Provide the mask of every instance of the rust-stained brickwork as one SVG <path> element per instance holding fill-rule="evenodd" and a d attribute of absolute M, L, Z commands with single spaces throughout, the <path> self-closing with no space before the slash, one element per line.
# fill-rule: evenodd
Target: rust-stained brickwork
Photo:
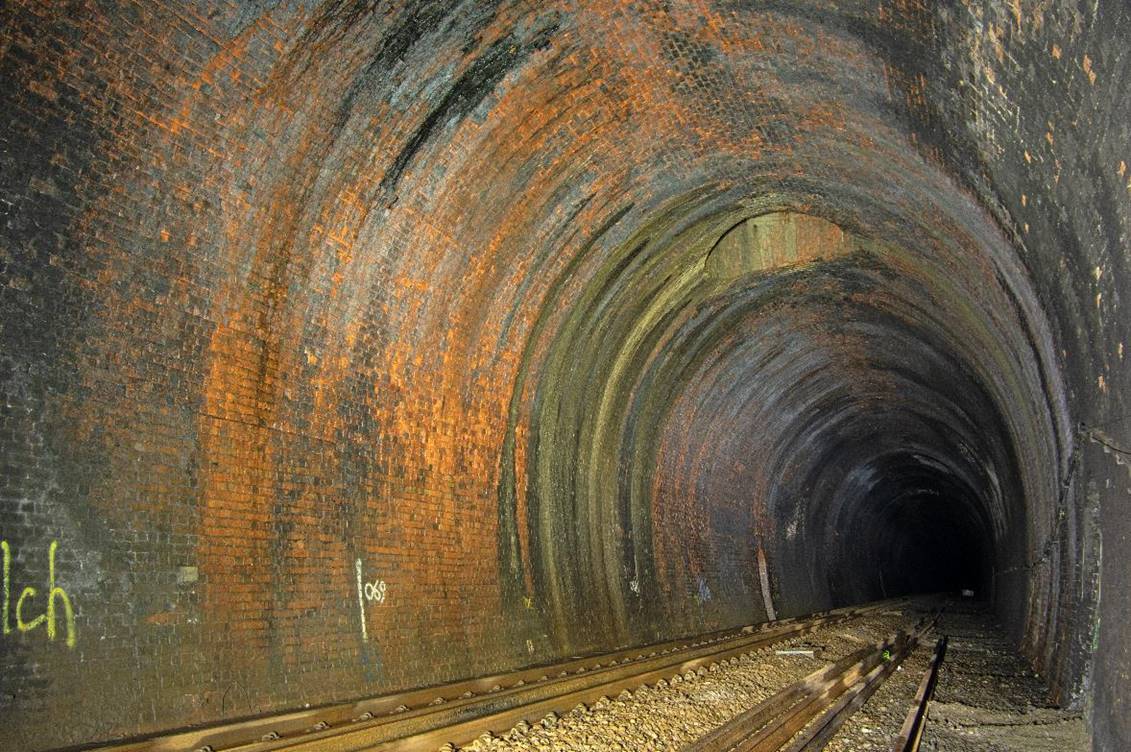
<path fill-rule="evenodd" d="M 0 666 L 0 748 L 43 750 L 338 700 L 967 580 L 988 594 L 1059 700 L 1088 707 L 1099 750 L 1131 745 L 1126 689 L 1131 662 L 1128 494 L 1128 269 L 1130 13 L 1119 3 L 863 0 L 629 2 L 12 0 L 0 7 L 0 514 L 4 582 Z M 947 557 L 963 564 L 950 579 L 930 566 Z"/>

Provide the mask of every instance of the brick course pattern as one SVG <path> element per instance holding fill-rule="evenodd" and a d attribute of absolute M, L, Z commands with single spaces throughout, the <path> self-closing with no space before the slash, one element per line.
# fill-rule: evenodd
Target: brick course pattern
<path fill-rule="evenodd" d="M 920 516 L 965 541 L 1013 634 L 1064 704 L 1089 704 L 1098 750 L 1131 745 L 1126 686 L 1131 669 L 1129 476 L 1119 448 L 1130 448 L 1126 239 L 1131 228 L 1129 10 L 1121 3 L 853 0 L 635 2 L 10 0 L 0 10 L 0 537 L 5 543 L 0 749 L 45 750 L 347 699 L 877 597 L 896 585 L 875 577 L 915 559 L 892 542 L 908 524 L 897 502 L 925 484 L 946 490 L 947 511 Z M 773 261 L 734 231 L 758 215 L 774 217 L 773 243 L 801 243 Z"/>

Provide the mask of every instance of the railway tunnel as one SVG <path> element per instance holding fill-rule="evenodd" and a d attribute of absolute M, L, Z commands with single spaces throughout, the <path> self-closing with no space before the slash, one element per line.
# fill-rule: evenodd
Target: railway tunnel
<path fill-rule="evenodd" d="M 1096 751 L 1130 746 L 1131 572 L 1127 340 L 1129 290 L 1131 13 L 1123 2 L 839 0 L 573 2 L 301 0 L 283 2 L 12 0 L 0 7 L 0 536 L 4 543 L 0 749 L 51 751 L 333 703 L 909 594 L 967 589 L 986 602 L 1056 701 L 1084 713 Z"/>

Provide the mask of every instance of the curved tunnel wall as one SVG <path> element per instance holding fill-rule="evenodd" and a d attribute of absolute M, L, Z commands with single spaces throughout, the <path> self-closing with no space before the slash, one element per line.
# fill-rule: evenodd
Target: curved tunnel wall
<path fill-rule="evenodd" d="M 2 510 L 8 569 L 0 690 L 8 707 L 0 741 L 39 750 L 351 697 L 956 582 L 916 565 L 926 527 L 948 531 L 967 568 L 1061 700 L 1088 708 L 1100 749 L 1126 744 L 1127 604 L 1126 446 L 1123 291 L 1127 290 L 1127 11 L 1119 5 L 844 3 L 316 3 L 8 3 L 3 10 L 0 271 Z"/>

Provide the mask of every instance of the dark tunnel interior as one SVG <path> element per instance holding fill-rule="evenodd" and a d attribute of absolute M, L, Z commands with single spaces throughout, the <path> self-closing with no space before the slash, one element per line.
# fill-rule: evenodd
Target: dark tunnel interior
<path fill-rule="evenodd" d="M 1019 322 L 1003 328 L 992 310 L 970 307 L 961 264 L 943 272 L 946 254 L 993 252 L 984 248 L 961 251 L 941 238 L 935 248 L 905 229 L 900 246 L 864 236 L 860 218 L 841 214 L 861 235 L 814 214 L 745 206 L 731 196 L 699 193 L 675 204 L 624 242 L 570 309 L 541 365 L 541 382 L 533 394 L 532 439 L 525 463 L 535 581 L 552 593 L 558 618 L 584 613 L 583 602 L 599 601 L 623 612 L 614 627 L 628 634 L 659 622 L 665 597 L 676 612 L 681 599 L 747 603 L 760 560 L 774 562 L 756 602 L 766 617 L 795 614 L 901 594 L 968 589 L 988 600 L 996 586 L 995 570 L 1009 567 L 1007 546 L 1025 497 L 1041 490 L 1041 476 L 1019 470 L 1017 436 L 1056 452 L 1055 418 L 1041 408 L 1043 386 L 1020 369 L 1035 356 Z M 570 548 L 590 552 L 596 567 L 622 569 L 624 577 L 565 580 L 555 565 Z M 657 565 L 682 561 L 686 592 L 671 591 Z M 705 575 L 704 548 L 734 577 Z M 595 498 L 617 498 L 613 506 L 592 503 Z"/>
<path fill-rule="evenodd" d="M 847 602 L 860 596 L 860 590 L 851 590 L 851 578 L 870 586 L 868 593 L 885 597 L 915 593 L 974 591 L 987 598 L 992 572 L 988 532 L 968 507 L 976 502 L 970 498 L 971 492 L 943 471 L 923 466 L 921 458 L 887 458 L 879 481 L 871 490 L 867 514 L 860 514 L 846 526 L 846 535 L 857 538 L 847 545 L 852 571 L 862 572 L 854 577 L 839 576 L 839 583 L 830 586 L 835 599 Z M 877 571 L 871 584 L 862 575 L 870 565 Z"/>
<path fill-rule="evenodd" d="M 1086 715 L 1100 750 L 1131 746 L 1127 688 L 1131 669 L 1128 433 L 1131 198 L 1131 9 L 1123 2 L 848 0 L 594 0 L 395 0 L 47 2 L 0 3 L 0 519 L 5 585 L 0 667 L 0 749 L 48 750 L 362 698 L 910 594 L 973 590 L 1056 699 Z"/>

